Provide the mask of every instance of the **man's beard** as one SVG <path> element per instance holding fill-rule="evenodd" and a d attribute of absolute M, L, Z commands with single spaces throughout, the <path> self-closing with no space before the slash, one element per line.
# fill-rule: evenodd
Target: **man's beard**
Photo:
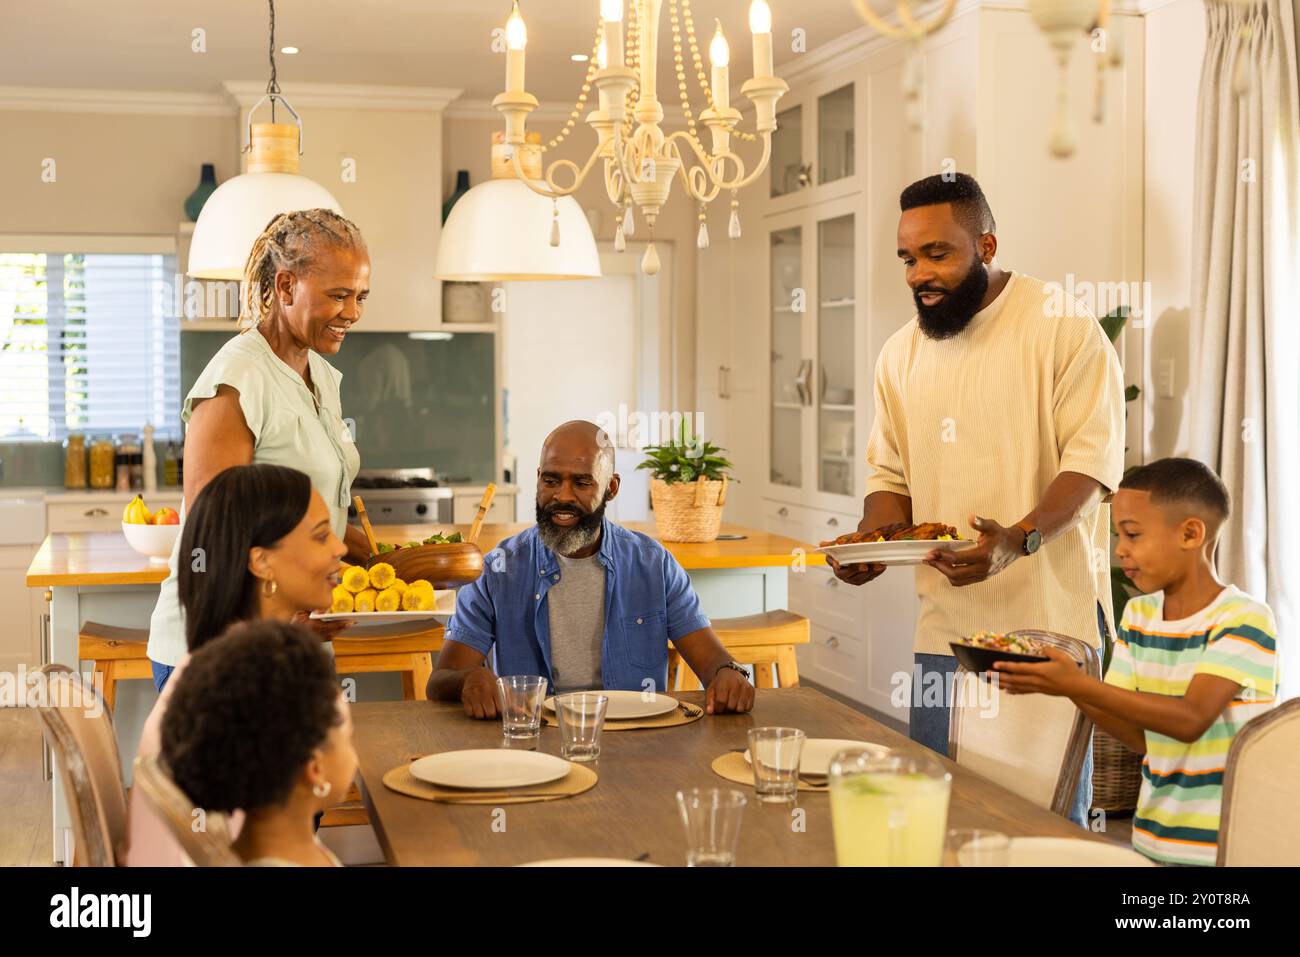
<path fill-rule="evenodd" d="M 912 291 L 917 308 L 919 325 L 926 336 L 935 340 L 947 339 L 957 335 L 968 325 L 978 311 L 988 287 L 988 275 L 984 265 L 977 257 L 970 270 L 957 287 L 951 290 L 926 285 Z M 921 292 L 937 292 L 945 294 L 939 302 L 928 306 L 922 303 L 920 296 Z"/>
<path fill-rule="evenodd" d="M 557 554 L 568 557 L 589 546 L 598 539 L 602 528 L 607 500 L 604 496 L 593 511 L 585 513 L 580 505 L 554 505 L 543 507 L 540 502 L 536 503 L 536 518 L 539 535 L 544 545 Z M 576 525 L 565 527 L 554 523 L 551 516 L 560 511 L 573 511 L 579 516 Z"/>

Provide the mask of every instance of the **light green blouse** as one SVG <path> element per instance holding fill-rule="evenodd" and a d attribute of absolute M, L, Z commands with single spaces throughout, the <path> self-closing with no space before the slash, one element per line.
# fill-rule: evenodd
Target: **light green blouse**
<path fill-rule="evenodd" d="M 345 530 L 351 483 L 359 468 L 360 458 L 349 429 L 342 419 L 340 388 L 341 374 L 315 352 L 309 351 L 308 359 L 315 395 L 307 387 L 302 377 L 277 356 L 260 332 L 253 330 L 232 337 L 212 358 L 185 399 L 181 419 L 188 425 L 195 401 L 215 396 L 220 384 L 236 388 L 246 424 L 254 436 L 253 462 L 283 465 L 305 471 L 331 511 L 334 531 L 341 538 Z M 148 656 L 157 663 L 175 666 L 186 653 L 183 613 L 178 601 L 177 574 L 180 541 L 178 537 L 151 621 Z"/>

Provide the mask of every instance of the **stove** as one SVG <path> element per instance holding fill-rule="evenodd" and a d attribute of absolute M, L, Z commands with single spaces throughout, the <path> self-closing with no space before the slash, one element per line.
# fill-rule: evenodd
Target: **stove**
<path fill-rule="evenodd" d="M 440 484 L 433 469 L 406 469 L 384 470 L 361 470 L 351 485 L 351 496 L 361 495 L 372 525 L 391 524 L 430 524 L 451 525 L 453 517 L 453 490 Z M 349 505 L 349 521 L 357 521 L 355 506 Z"/>

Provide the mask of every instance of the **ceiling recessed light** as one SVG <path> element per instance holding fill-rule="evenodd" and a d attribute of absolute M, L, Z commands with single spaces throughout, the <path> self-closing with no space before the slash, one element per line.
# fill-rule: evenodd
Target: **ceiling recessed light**
<path fill-rule="evenodd" d="M 286 46 L 281 48 L 280 53 L 287 55 L 293 55 L 299 53 L 299 48 L 292 46 Z"/>
<path fill-rule="evenodd" d="M 590 56 L 586 54 L 577 53 L 571 55 L 571 60 L 574 62 L 588 62 Z"/>

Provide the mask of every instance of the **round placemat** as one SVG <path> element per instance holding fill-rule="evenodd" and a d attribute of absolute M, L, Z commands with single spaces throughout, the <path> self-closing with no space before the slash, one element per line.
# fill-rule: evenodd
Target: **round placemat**
<path fill-rule="evenodd" d="M 754 776 L 750 764 L 746 761 L 742 752 L 729 752 L 716 757 L 711 765 L 713 771 L 720 776 L 735 783 L 747 785 L 752 788 L 754 784 Z M 797 787 L 799 791 L 816 792 L 828 792 L 828 786 L 813 784 L 801 779 Z"/>
<path fill-rule="evenodd" d="M 603 726 L 603 731 L 621 731 L 641 729 L 668 728 L 686 725 L 701 719 L 705 710 L 696 706 L 690 706 L 693 711 L 688 715 L 679 707 L 665 714 L 647 718 L 615 720 L 606 720 Z M 543 717 L 546 725 L 550 727 L 558 727 L 558 722 L 553 712 L 546 712 Z"/>
<path fill-rule="evenodd" d="M 582 793 L 595 786 L 599 777 L 591 768 L 571 762 L 570 771 L 560 779 L 534 786 L 486 791 L 478 791 L 441 787 L 416 778 L 411 772 L 409 763 L 391 769 L 382 778 L 384 785 L 398 793 L 425 800 L 459 804 L 482 804 L 491 805 L 529 803 L 562 799 Z"/>

